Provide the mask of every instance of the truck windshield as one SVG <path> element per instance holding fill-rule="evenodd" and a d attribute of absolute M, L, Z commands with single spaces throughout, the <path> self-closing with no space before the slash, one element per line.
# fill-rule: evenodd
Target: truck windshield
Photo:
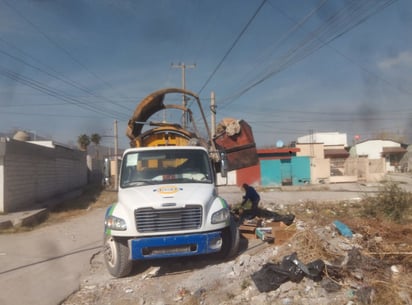
<path fill-rule="evenodd" d="M 170 150 L 152 150 L 136 152 L 131 152 L 125 155 L 122 164 L 120 184 L 122 188 L 141 185 L 152 184 L 185 183 L 212 183 L 212 172 L 207 153 L 201 150 L 175 149 Z"/>

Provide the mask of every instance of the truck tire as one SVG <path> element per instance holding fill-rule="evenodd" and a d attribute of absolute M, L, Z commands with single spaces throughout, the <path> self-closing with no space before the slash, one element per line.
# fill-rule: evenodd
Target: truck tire
<path fill-rule="evenodd" d="M 230 225 L 224 229 L 223 228 L 222 235 L 222 247 L 221 249 L 216 255 L 218 259 L 228 259 L 233 257 L 238 253 L 239 249 L 239 245 L 240 237 L 239 230 L 233 216 L 231 216 L 230 221 Z"/>
<path fill-rule="evenodd" d="M 117 278 L 124 277 L 130 274 L 133 264 L 129 257 L 129 250 L 128 245 L 126 239 L 119 239 L 109 235 L 106 235 L 104 245 L 104 258 L 105 264 L 108 270 L 111 275 Z"/>

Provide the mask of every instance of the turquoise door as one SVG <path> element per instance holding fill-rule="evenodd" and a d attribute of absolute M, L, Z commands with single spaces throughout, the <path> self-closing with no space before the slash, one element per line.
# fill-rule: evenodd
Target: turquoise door
<path fill-rule="evenodd" d="M 291 159 L 282 159 L 281 162 L 281 181 L 282 185 L 292 185 L 292 172 Z"/>
<path fill-rule="evenodd" d="M 280 160 L 260 160 L 261 180 L 262 187 L 263 186 L 277 186 L 282 184 L 281 173 L 281 164 Z"/>
<path fill-rule="evenodd" d="M 292 157 L 292 165 L 293 181 L 293 185 L 299 185 L 306 184 L 310 183 L 310 157 L 304 156 L 300 157 Z"/>
<path fill-rule="evenodd" d="M 306 157 L 293 157 L 290 159 L 264 160 L 260 160 L 260 165 L 261 185 L 264 186 L 296 185 L 301 185 L 305 184 L 310 183 L 310 158 L 305 156 Z"/>

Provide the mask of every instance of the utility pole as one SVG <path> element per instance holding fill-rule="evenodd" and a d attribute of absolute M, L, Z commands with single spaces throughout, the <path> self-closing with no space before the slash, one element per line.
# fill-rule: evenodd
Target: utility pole
<path fill-rule="evenodd" d="M 118 175 L 119 177 L 118 172 L 118 132 L 117 128 L 118 128 L 117 124 L 117 120 L 115 120 L 114 123 L 114 152 L 115 158 L 114 177 L 114 189 L 117 190 L 118 188 L 118 180 L 119 182 Z"/>
<path fill-rule="evenodd" d="M 186 78 L 185 74 L 185 70 L 188 68 L 195 68 L 196 66 L 195 64 L 189 65 L 183 64 L 185 63 L 173 64 L 172 62 L 172 68 L 180 68 L 182 71 L 182 89 L 185 90 L 185 78 Z M 183 107 L 187 107 L 186 95 L 184 93 L 183 95 L 183 99 L 182 103 Z M 186 127 L 187 122 L 186 113 L 184 113 L 183 120 L 183 127 Z"/>
<path fill-rule="evenodd" d="M 215 103 L 215 92 L 212 91 L 211 94 L 211 103 L 210 107 L 211 115 L 211 133 L 212 137 L 214 137 L 216 133 L 216 109 L 217 107 Z"/>

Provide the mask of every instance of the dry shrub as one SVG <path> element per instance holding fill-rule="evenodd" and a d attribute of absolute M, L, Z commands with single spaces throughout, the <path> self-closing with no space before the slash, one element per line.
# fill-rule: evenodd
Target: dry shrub
<path fill-rule="evenodd" d="M 360 203 L 358 202 L 343 201 L 337 202 L 326 202 L 306 201 L 298 205 L 290 208 L 291 213 L 299 216 L 302 220 L 314 222 L 316 225 L 321 226 L 329 225 L 333 220 L 340 219 L 345 219 L 349 214 L 351 218 L 361 215 L 360 210 L 361 212 L 362 207 Z"/>
<path fill-rule="evenodd" d="M 291 207 L 290 212 L 294 214 L 299 216 L 299 218 L 305 221 L 315 222 L 318 225 L 325 225 L 329 221 L 330 217 L 330 210 L 326 208 L 326 204 L 313 201 L 306 201 L 298 205 Z"/>
<path fill-rule="evenodd" d="M 374 271 L 364 266 L 363 271 L 368 273 L 368 284 L 373 288 L 375 292 L 373 304 L 392 304 L 396 305 L 407 304 L 402 296 L 406 294 L 411 300 L 412 296 L 410 290 L 412 286 L 412 278 L 409 272 L 412 268 L 412 228 L 408 225 L 397 224 L 387 219 L 346 218 L 345 222 L 353 231 L 362 235 L 362 251 L 365 256 L 378 260 L 380 268 Z M 401 272 L 397 278 L 393 278 L 388 268 L 392 265 L 396 265 L 401 267 Z"/>
<path fill-rule="evenodd" d="M 363 199 L 364 207 L 363 212 L 365 216 L 374 217 L 378 217 L 383 216 L 391 220 L 396 222 L 401 223 L 408 219 L 412 210 L 412 194 L 408 192 L 403 189 L 397 184 L 392 182 L 388 182 L 383 185 L 379 190 L 377 196 L 367 196 Z"/>
<path fill-rule="evenodd" d="M 397 224 L 387 219 L 367 218 L 351 218 L 347 217 L 344 221 L 351 229 L 355 233 L 361 234 L 362 238 L 360 241 L 365 253 L 380 259 L 387 264 L 403 264 L 404 266 L 412 269 L 412 227 L 408 224 Z"/>
<path fill-rule="evenodd" d="M 306 231 L 301 231 L 296 234 L 293 238 L 293 242 L 297 245 L 299 245 L 297 253 L 299 258 L 300 259 L 305 262 L 309 262 L 318 259 L 323 259 L 327 260 L 336 258 L 336 254 L 329 252 L 325 246 L 323 240 L 315 233 L 309 230 L 304 230 Z"/>
<path fill-rule="evenodd" d="M 373 288 L 375 292 L 374 299 L 374 304 L 379 304 L 402 305 L 409 304 L 407 300 L 412 298 L 412 295 L 410 289 L 412 282 L 410 276 L 406 276 L 406 274 L 402 274 L 396 279 L 392 279 L 384 280 L 380 277 L 372 278 L 370 283 Z"/>

